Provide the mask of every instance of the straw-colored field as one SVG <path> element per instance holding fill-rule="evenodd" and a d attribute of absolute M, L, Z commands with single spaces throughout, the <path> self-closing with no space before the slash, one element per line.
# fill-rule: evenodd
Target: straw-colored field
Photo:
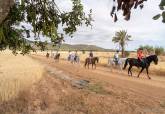
<path fill-rule="evenodd" d="M 10 51 L 6 51 L 4 52 L 0 52 L 0 102 L 5 101 L 7 101 L 16 97 L 20 91 L 24 90 L 29 87 L 34 83 L 40 80 L 42 76 L 43 71 L 43 67 L 38 63 L 27 56 L 24 56 L 20 55 L 14 56 Z"/>
<path fill-rule="evenodd" d="M 66 59 L 68 55 L 68 52 L 61 52 L 61 58 L 60 62 L 56 62 L 51 58 L 45 58 L 45 52 L 39 53 L 36 55 L 25 56 L 19 55 L 15 56 L 10 52 L 5 51 L 0 53 L 0 114 L 123 114 L 164 114 L 165 110 L 165 88 L 164 81 L 165 83 L 165 78 L 154 74 L 151 71 L 151 75 L 152 80 L 148 80 L 144 72 L 139 79 L 135 78 L 136 74 L 135 71 L 133 77 L 128 77 L 127 72 L 123 71 L 122 72 L 116 69 L 111 71 L 108 67 L 103 66 L 107 63 L 107 59 L 110 55 L 112 57 L 113 53 L 101 52 L 94 52 L 94 55 L 100 57 L 100 62 L 104 65 L 99 65 L 96 70 L 85 69 L 82 64 L 78 65 L 76 64 L 72 64 L 64 59 Z M 161 57 L 161 61 L 158 66 L 152 65 L 152 69 L 158 72 L 163 71 L 164 67 L 163 57 Z M 84 89 L 79 89 L 79 85 L 75 86 L 80 80 L 86 80 L 90 83 L 86 85 L 82 88 Z M 83 54 L 79 51 L 80 59 L 84 60 L 83 59 L 87 58 L 89 53 Z"/>

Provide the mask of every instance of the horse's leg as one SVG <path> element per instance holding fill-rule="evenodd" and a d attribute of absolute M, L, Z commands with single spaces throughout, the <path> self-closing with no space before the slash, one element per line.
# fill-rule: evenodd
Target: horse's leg
<path fill-rule="evenodd" d="M 92 70 L 93 68 L 93 62 L 92 64 Z"/>
<path fill-rule="evenodd" d="M 144 68 L 143 66 L 137 77 L 139 78 L 140 75 L 144 69 Z"/>
<path fill-rule="evenodd" d="M 146 67 L 146 71 L 147 73 L 148 79 L 152 79 L 151 78 L 149 75 L 148 68 L 150 67 Z"/>
<path fill-rule="evenodd" d="M 128 71 L 128 76 L 130 72 L 131 75 L 132 77 L 132 70 L 131 72 L 132 66 L 129 66 Z"/>
<path fill-rule="evenodd" d="M 88 70 L 89 68 L 89 62 L 88 64 Z"/>
<path fill-rule="evenodd" d="M 95 70 L 96 68 L 96 63 L 95 65 Z"/>
<path fill-rule="evenodd" d="M 86 69 L 87 62 L 86 60 L 84 66 Z"/>
<path fill-rule="evenodd" d="M 123 69 L 122 67 L 124 66 L 121 64 L 119 65 L 120 67 L 121 72 Z"/>

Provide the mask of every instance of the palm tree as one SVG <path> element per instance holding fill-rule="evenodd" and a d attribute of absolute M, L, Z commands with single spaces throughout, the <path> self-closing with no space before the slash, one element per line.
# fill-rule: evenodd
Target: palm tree
<path fill-rule="evenodd" d="M 123 30 L 120 31 L 115 33 L 115 35 L 112 40 L 114 43 L 118 43 L 122 50 L 122 57 L 124 57 L 125 46 L 129 40 L 130 41 L 131 41 L 130 37 L 131 39 L 131 35 L 129 35 L 128 36 L 127 31 Z"/>

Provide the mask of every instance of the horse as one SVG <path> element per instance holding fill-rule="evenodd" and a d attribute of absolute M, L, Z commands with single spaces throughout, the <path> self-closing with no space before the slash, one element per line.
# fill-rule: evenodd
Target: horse
<path fill-rule="evenodd" d="M 77 63 L 79 64 L 80 63 L 80 59 L 79 56 L 74 53 L 70 53 L 72 54 L 69 54 L 68 58 L 66 59 L 72 63 L 72 64 Z"/>
<path fill-rule="evenodd" d="M 125 62 L 124 68 L 123 68 L 124 70 L 127 66 L 129 62 L 128 74 L 128 76 L 130 72 L 132 77 L 132 71 L 131 70 L 133 66 L 135 66 L 139 68 L 140 66 L 142 68 L 137 77 L 139 78 L 140 75 L 145 68 L 147 73 L 148 79 L 152 79 L 151 78 L 149 75 L 149 74 L 148 70 L 151 63 L 152 62 L 154 62 L 156 66 L 158 63 L 158 59 L 157 55 L 151 55 L 147 57 L 142 60 L 144 61 L 139 63 L 139 60 L 134 58 L 127 58 Z"/>
<path fill-rule="evenodd" d="M 46 58 L 49 58 L 49 53 L 46 53 Z"/>
<path fill-rule="evenodd" d="M 89 64 L 92 64 L 92 70 L 94 65 L 96 70 L 96 61 L 98 63 L 99 62 L 99 58 L 98 57 L 94 57 L 90 58 L 89 57 L 85 59 L 85 65 L 84 63 L 85 69 L 87 64 L 88 66 L 88 70 L 89 68 Z"/>
<path fill-rule="evenodd" d="M 74 63 L 78 63 L 79 64 L 80 63 L 80 59 L 78 55 L 77 54 L 74 58 Z"/>
<path fill-rule="evenodd" d="M 114 68 L 115 67 L 119 67 L 121 71 L 123 67 L 123 65 L 125 62 L 126 58 L 119 58 L 119 59 L 116 63 L 116 60 L 115 62 L 113 58 L 109 58 L 108 61 L 108 66 L 110 66 Z"/>
<path fill-rule="evenodd" d="M 58 53 L 54 56 L 54 60 L 57 60 L 59 63 L 60 53 Z"/>

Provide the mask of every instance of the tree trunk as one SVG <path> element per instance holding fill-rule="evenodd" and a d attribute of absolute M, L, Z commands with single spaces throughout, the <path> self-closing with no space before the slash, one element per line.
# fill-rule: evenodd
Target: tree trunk
<path fill-rule="evenodd" d="M 0 0 L 0 25 L 4 19 L 5 19 L 8 14 L 10 10 L 10 9 L 14 3 L 14 0 Z"/>
<path fill-rule="evenodd" d="M 124 54 L 125 50 L 123 45 L 122 47 L 122 56 L 124 59 L 125 56 L 125 52 Z"/>

